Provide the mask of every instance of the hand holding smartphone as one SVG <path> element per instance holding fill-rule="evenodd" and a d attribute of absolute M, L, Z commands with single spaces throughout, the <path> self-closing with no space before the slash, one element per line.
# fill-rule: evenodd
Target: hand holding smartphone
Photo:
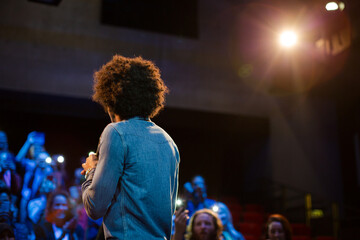
<path fill-rule="evenodd" d="M 182 237 L 185 232 L 187 224 L 187 222 L 189 218 L 188 214 L 189 212 L 190 211 L 186 210 L 185 206 L 182 206 L 176 211 L 175 216 L 174 222 L 175 224 L 175 233 L 181 235 Z"/>

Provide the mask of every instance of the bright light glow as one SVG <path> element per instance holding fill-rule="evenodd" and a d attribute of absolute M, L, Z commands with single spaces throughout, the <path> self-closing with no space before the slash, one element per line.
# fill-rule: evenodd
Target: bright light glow
<path fill-rule="evenodd" d="M 59 163 L 63 163 L 65 159 L 64 158 L 64 157 L 60 155 L 61 156 L 58 156 L 57 160 Z"/>
<path fill-rule="evenodd" d="M 89 153 L 89 157 L 90 155 L 94 155 L 96 153 L 92 151 L 90 151 Z"/>
<path fill-rule="evenodd" d="M 51 157 L 47 157 L 45 160 L 46 163 L 51 164 L 52 160 Z"/>
<path fill-rule="evenodd" d="M 345 3 L 341 2 L 338 3 L 340 4 L 338 4 L 341 11 L 343 11 L 345 8 Z"/>
<path fill-rule="evenodd" d="M 212 207 L 212 209 L 214 212 L 218 212 L 219 211 L 219 207 L 216 205 Z"/>
<path fill-rule="evenodd" d="M 292 47 L 296 44 L 297 40 L 297 36 L 295 32 L 291 31 L 284 31 L 280 36 L 280 44 L 285 47 L 290 48 L 288 47 Z"/>
<path fill-rule="evenodd" d="M 338 10 L 339 6 L 336 2 L 329 2 L 325 5 L 327 6 L 325 7 L 327 11 L 333 11 Z"/>
<path fill-rule="evenodd" d="M 183 203 L 184 202 L 180 199 L 177 199 L 176 202 L 176 206 L 181 206 Z"/>

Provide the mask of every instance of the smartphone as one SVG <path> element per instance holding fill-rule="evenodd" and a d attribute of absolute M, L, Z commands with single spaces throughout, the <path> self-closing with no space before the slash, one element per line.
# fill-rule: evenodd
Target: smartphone
<path fill-rule="evenodd" d="M 184 211 L 186 208 L 186 203 L 185 201 L 181 199 L 177 199 L 176 202 L 175 206 L 176 204 L 176 211 Z"/>

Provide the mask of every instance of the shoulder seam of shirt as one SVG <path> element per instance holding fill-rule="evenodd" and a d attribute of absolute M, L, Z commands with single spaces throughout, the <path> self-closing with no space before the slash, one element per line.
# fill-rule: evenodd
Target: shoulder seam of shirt
<path fill-rule="evenodd" d="M 125 163 L 125 159 L 127 158 L 127 153 L 128 149 L 124 138 L 122 132 L 123 131 L 119 132 L 119 131 L 115 126 L 114 128 L 115 123 L 111 123 L 113 124 L 110 124 L 111 128 L 115 130 L 120 137 L 122 142 L 123 147 L 125 151 L 124 152 L 124 161 Z"/>

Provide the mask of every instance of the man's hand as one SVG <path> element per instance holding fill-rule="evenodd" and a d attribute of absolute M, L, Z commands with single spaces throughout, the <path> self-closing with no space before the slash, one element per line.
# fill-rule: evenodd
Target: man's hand
<path fill-rule="evenodd" d="M 85 175 L 87 171 L 96 167 L 98 160 L 97 155 L 95 154 L 90 154 L 88 158 L 87 158 L 85 163 L 82 164 L 83 169 L 81 173 L 83 175 Z"/>

